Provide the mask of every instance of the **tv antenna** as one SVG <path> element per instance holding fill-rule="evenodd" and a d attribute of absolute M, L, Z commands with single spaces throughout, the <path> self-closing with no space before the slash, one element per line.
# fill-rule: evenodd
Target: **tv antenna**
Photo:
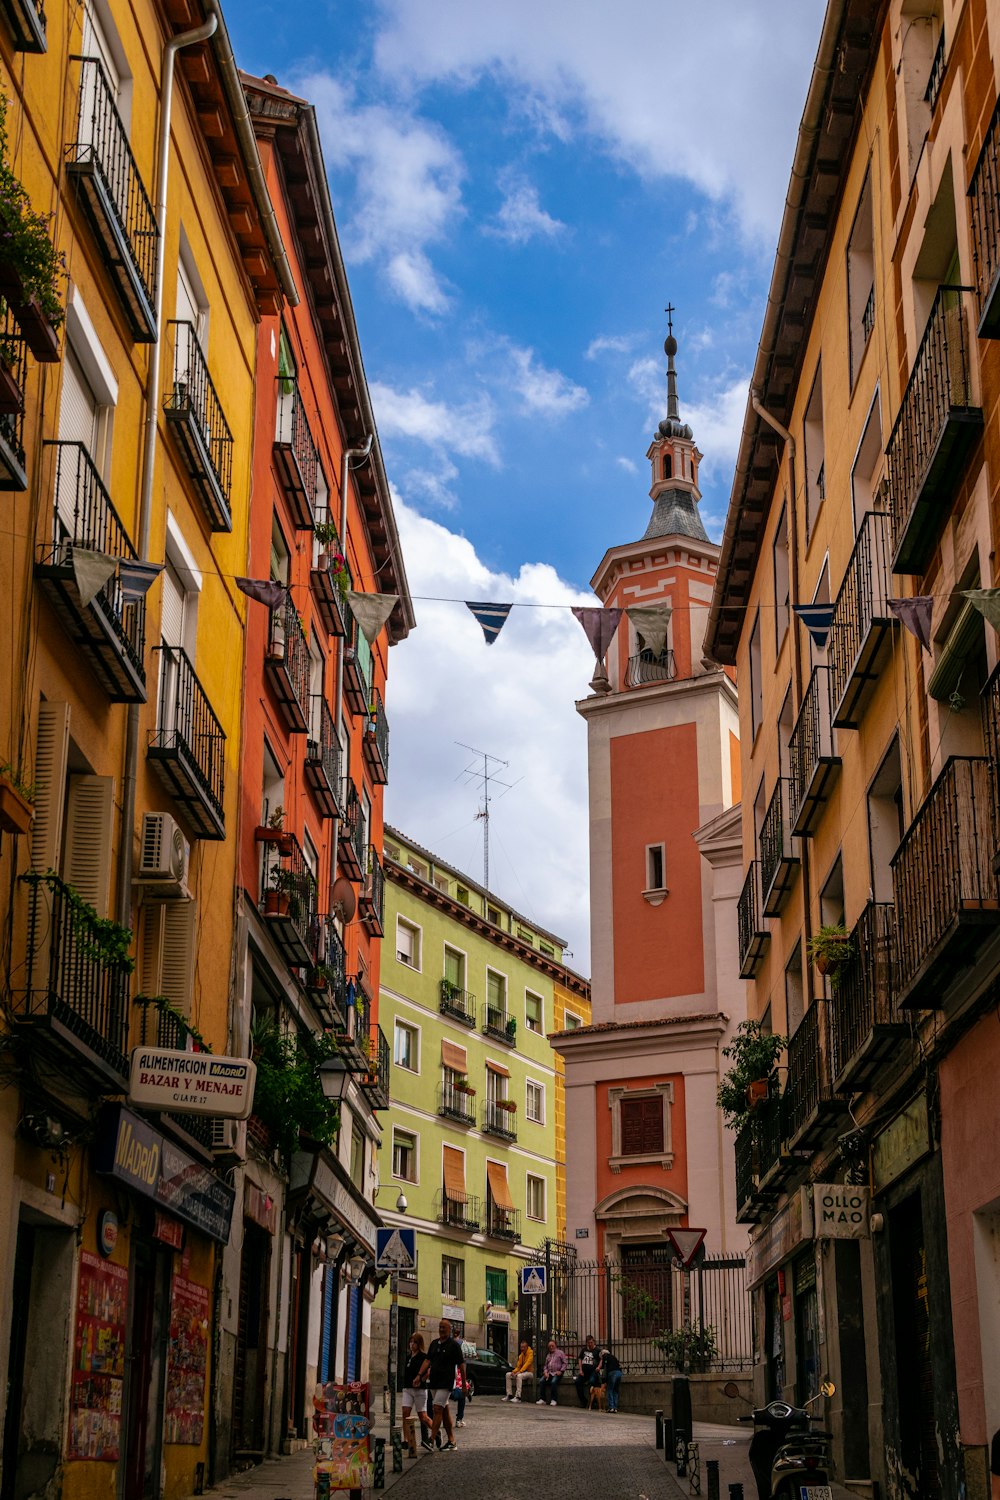
<path fill-rule="evenodd" d="M 509 762 L 463 742 L 454 742 L 476 756 L 478 761 L 465 768 L 461 775 L 481 784 L 483 804 L 476 816 L 483 824 L 484 869 L 483 883 L 485 889 L 489 891 L 489 833 L 491 786 L 499 786 L 508 792 L 516 783 L 506 783 L 499 778 L 498 771 L 509 767 Z M 482 760 L 481 770 L 478 763 L 480 756 Z"/>

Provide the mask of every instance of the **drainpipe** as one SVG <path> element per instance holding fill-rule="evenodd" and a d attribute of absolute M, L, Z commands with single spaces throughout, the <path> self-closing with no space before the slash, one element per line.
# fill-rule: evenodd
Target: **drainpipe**
<path fill-rule="evenodd" d="M 173 85 L 176 55 L 182 49 L 209 39 L 218 28 L 218 16 L 213 14 L 203 25 L 174 36 L 164 47 L 161 63 L 160 102 L 157 143 L 156 220 L 159 240 L 154 289 L 154 317 L 157 339 L 151 347 L 146 379 L 143 461 L 140 485 L 136 536 L 137 552 L 140 560 L 148 557 L 151 516 L 151 502 L 156 448 L 162 344 L 162 317 L 164 266 L 163 246 L 165 237 Z M 140 705 L 131 705 L 128 711 L 121 821 L 122 841 L 119 864 L 118 919 L 122 926 L 130 927 L 133 854 L 133 832 L 139 740 Z"/>
<path fill-rule="evenodd" d="M 753 409 L 784 441 L 788 457 L 789 471 L 789 603 L 798 599 L 798 568 L 795 443 L 790 433 L 762 404 L 758 389 L 751 387 L 750 398 Z M 801 704 L 801 646 L 797 619 L 790 607 L 789 628 L 792 632 L 792 697 L 794 713 L 797 717 Z M 803 906 L 804 941 L 807 949 L 812 936 L 811 925 L 809 839 L 800 839 L 800 859 L 805 897 Z M 811 977 L 806 986 L 811 990 Z M 812 966 L 807 966 L 810 976 Z"/>
<path fill-rule="evenodd" d="M 347 542 L 348 486 L 350 463 L 352 459 L 361 460 L 367 458 L 372 448 L 374 433 L 370 433 L 363 446 L 344 450 L 342 457 L 339 532 L 340 543 L 346 564 Z M 343 721 L 342 704 L 344 657 L 346 637 L 338 639 L 336 648 L 335 698 L 337 744 L 343 748 L 342 733 Z M 332 837 L 331 884 L 336 877 L 339 841 L 340 816 L 334 819 Z"/>

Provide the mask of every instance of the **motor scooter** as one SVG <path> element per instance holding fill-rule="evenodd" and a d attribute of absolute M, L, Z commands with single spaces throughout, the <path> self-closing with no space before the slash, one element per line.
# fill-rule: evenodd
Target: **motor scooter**
<path fill-rule="evenodd" d="M 749 1460 L 755 1479 L 760 1500 L 832 1500 L 830 1434 L 813 1426 L 818 1419 L 811 1416 L 808 1407 L 796 1408 L 779 1399 L 738 1419 L 742 1422 L 753 1423 L 755 1429 L 749 1450 Z M 827 1380 L 814 1400 L 834 1395 L 836 1386 Z"/>

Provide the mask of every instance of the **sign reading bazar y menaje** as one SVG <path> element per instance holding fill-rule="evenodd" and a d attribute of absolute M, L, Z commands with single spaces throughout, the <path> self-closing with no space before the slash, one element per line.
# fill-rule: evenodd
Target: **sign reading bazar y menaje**
<path fill-rule="evenodd" d="M 205 1052 L 190 1052 L 139 1046 L 132 1051 L 131 1060 L 129 1102 L 142 1107 L 174 1113 L 190 1113 L 241 1120 L 248 1118 L 252 1108 L 256 1068 L 250 1059 L 219 1056 Z"/>

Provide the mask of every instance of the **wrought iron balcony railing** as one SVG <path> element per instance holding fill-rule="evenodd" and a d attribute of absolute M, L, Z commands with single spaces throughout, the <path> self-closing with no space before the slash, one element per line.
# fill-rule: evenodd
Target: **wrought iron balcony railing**
<path fill-rule="evenodd" d="M 226 736 L 184 649 L 163 645 L 154 649 L 160 654 L 160 682 L 156 729 L 151 732 L 147 757 L 171 796 L 182 806 L 186 820 L 196 837 L 218 841 L 225 837 L 224 786 Z"/>
<path fill-rule="evenodd" d="M 514 1241 L 520 1240 L 521 1230 L 521 1214 L 520 1210 L 498 1206 L 489 1198 L 487 1205 L 485 1232 L 490 1237 Z"/>
<path fill-rule="evenodd" d="M 279 375 L 277 382 L 277 406 L 274 451 L 275 463 L 294 522 L 299 529 L 311 529 L 315 523 L 319 460 L 314 440 L 305 411 L 298 382 L 293 376 Z"/>
<path fill-rule="evenodd" d="M 481 1027 L 482 1033 L 511 1046 L 516 1043 L 516 1019 L 508 1014 L 505 1004 L 496 1004 L 488 1000 L 483 1005 Z"/>
<path fill-rule="evenodd" d="M 348 605 L 349 618 L 347 634 L 345 639 L 343 687 L 345 700 L 354 715 L 369 717 L 373 690 L 373 664 L 371 648 Z"/>
<path fill-rule="evenodd" d="M 946 762 L 908 828 L 892 860 L 900 1006 L 935 1009 L 943 1004 L 943 990 L 961 960 L 968 960 L 996 928 L 1000 918 L 996 875 L 993 868 L 994 838 L 991 799 L 991 770 L 986 758 L 951 758 Z"/>
<path fill-rule="evenodd" d="M 890 592 L 890 543 L 889 516 L 884 512 L 869 512 L 864 517 L 836 600 L 829 642 L 830 693 L 833 709 L 833 724 L 837 727 L 858 728 L 866 702 L 881 672 L 888 649 L 893 621 L 887 602 Z"/>
<path fill-rule="evenodd" d="M 136 997 L 136 1003 L 140 1010 L 139 1035 L 139 1045 L 172 1050 L 186 1050 L 188 1039 L 194 1035 L 180 1014 L 165 1010 L 156 998 L 141 995 Z M 210 1047 L 198 1049 L 211 1051 Z"/>
<path fill-rule="evenodd" d="M 446 1015 L 458 1021 L 466 1027 L 473 1028 L 476 1023 L 476 996 L 468 991 L 459 988 L 444 977 L 440 982 L 439 1010 L 442 1015 Z"/>
<path fill-rule="evenodd" d="M 42 54 L 47 51 L 46 18 L 44 6 L 39 0 L 0 0 L 0 10 L 11 32 L 15 51 Z"/>
<path fill-rule="evenodd" d="M 657 658 L 651 650 L 643 650 L 628 659 L 625 675 L 625 687 L 631 688 L 670 681 L 676 678 L 676 665 L 673 649 L 664 649 Z"/>
<path fill-rule="evenodd" d="M 232 531 L 231 503 L 233 439 L 194 327 L 188 321 L 171 321 L 166 325 L 174 347 L 172 384 L 164 400 L 164 409 L 212 531 Z"/>
<path fill-rule="evenodd" d="M 981 702 L 983 722 L 984 746 L 989 767 L 989 776 L 993 822 L 992 847 L 993 873 L 1000 875 L 1000 665 L 997 666 L 983 689 Z"/>
<path fill-rule="evenodd" d="M 841 759 L 834 751 L 829 667 L 815 667 L 792 731 L 789 748 L 792 786 L 792 833 L 809 837 L 814 833 L 840 770 Z"/>
<path fill-rule="evenodd" d="M 390 1077 L 391 1055 L 388 1042 L 380 1026 L 376 1023 L 370 1027 L 369 1044 L 369 1069 L 361 1084 L 373 1110 L 389 1108 L 390 1098 Z"/>
<path fill-rule="evenodd" d="M 924 97 L 924 101 L 933 113 L 938 98 L 945 71 L 945 36 L 942 28 L 932 62 Z"/>
<path fill-rule="evenodd" d="M 875 287 L 873 283 L 869 291 L 862 314 L 862 325 L 863 337 L 866 344 L 874 328 L 876 306 Z"/>
<path fill-rule="evenodd" d="M 24 443 L 24 392 L 27 373 L 26 345 L 10 306 L 2 305 L 0 309 L 0 348 L 4 352 L 0 370 L 0 491 L 25 491 L 28 484 Z"/>
<path fill-rule="evenodd" d="M 315 543 L 315 559 L 311 571 L 311 584 L 319 615 L 328 634 L 340 639 L 347 633 L 349 612 L 346 595 L 353 585 L 349 567 L 343 555 L 339 541 L 335 540 L 327 544 Z M 328 514 L 321 514 L 316 521 L 329 525 Z"/>
<path fill-rule="evenodd" d="M 736 1217 L 738 1223 L 756 1223 L 763 1217 L 765 1206 L 758 1192 L 758 1177 L 757 1170 L 758 1148 L 755 1125 L 752 1118 L 747 1120 L 736 1135 L 734 1144 L 736 1191 Z"/>
<path fill-rule="evenodd" d="M 82 1072 L 100 1093 L 123 1093 L 128 1073 L 128 1046 L 131 962 L 105 956 L 95 916 L 70 886 L 54 876 L 22 875 L 28 892 L 27 951 L 22 971 L 24 988 L 12 992 L 15 1020 L 35 1027 L 67 1060 L 77 1076 Z"/>
<path fill-rule="evenodd" d="M 124 565 L 137 561 L 134 547 L 86 448 L 81 443 L 59 442 L 44 445 L 55 454 L 53 529 L 51 545 L 43 545 L 35 573 L 75 645 L 87 655 L 105 692 L 113 702 L 145 703 L 146 699 L 145 652 L 145 597 L 129 598 L 119 567 L 88 603 L 82 603 L 72 559 L 74 550 L 105 553 Z"/>
<path fill-rule="evenodd" d="M 517 1139 L 517 1119 L 516 1110 L 512 1107 L 512 1101 L 487 1101 L 483 1107 L 481 1125 L 483 1132 L 505 1140 L 512 1141 Z"/>
<path fill-rule="evenodd" d="M 361 887 L 359 895 L 359 913 L 362 923 L 371 936 L 384 936 L 384 873 L 377 847 L 368 845 L 366 850 Z"/>
<path fill-rule="evenodd" d="M 762 909 L 760 864 L 756 860 L 751 862 L 746 874 L 737 909 L 740 971 L 740 977 L 746 979 L 755 977 L 770 939 L 769 931 L 764 927 Z"/>
<path fill-rule="evenodd" d="M 304 768 L 306 783 L 314 795 L 323 818 L 333 818 L 339 815 L 338 793 L 342 782 L 342 754 L 336 738 L 336 729 L 332 715 L 323 695 L 311 695 L 310 727 Z"/>
<path fill-rule="evenodd" d="M 1000 103 L 998 103 L 989 126 L 971 181 L 969 192 L 973 249 L 979 319 L 977 332 L 983 339 L 1000 337 Z"/>
<path fill-rule="evenodd" d="M 825 1018 L 825 1002 L 819 1000 L 808 1007 L 789 1042 L 787 1055 L 788 1069 L 785 1096 L 789 1145 L 797 1148 L 817 1145 L 822 1139 L 830 1117 L 840 1112 L 843 1107 L 842 1102 L 834 1098 L 831 1084 Z"/>
<path fill-rule="evenodd" d="M 366 726 L 363 744 L 364 755 L 369 768 L 372 780 L 377 785 L 384 785 L 388 779 L 388 754 L 389 726 L 381 696 L 378 692 L 374 690 L 371 710 Z"/>
<path fill-rule="evenodd" d="M 365 825 L 361 800 L 353 781 L 350 777 L 346 777 L 343 784 L 340 827 L 338 845 L 338 857 L 346 875 L 353 880 L 360 881 L 364 872 L 366 856 Z"/>
<path fill-rule="evenodd" d="M 873 1079 L 886 1056 L 897 1044 L 904 1029 L 897 1009 L 895 987 L 895 916 L 893 904 L 869 902 L 863 910 L 850 936 L 852 956 L 838 971 L 830 995 L 831 1070 L 836 1092 L 851 1093 L 861 1090 Z"/>
<path fill-rule="evenodd" d="M 276 945 L 291 967 L 312 965 L 317 927 L 316 880 L 306 864 L 301 847 L 293 835 L 289 835 L 291 853 L 282 853 L 289 845 L 262 843 L 261 907 L 265 921 Z"/>
<path fill-rule="evenodd" d="M 760 836 L 760 861 L 764 916 L 775 916 L 780 912 L 796 878 L 800 861 L 793 847 L 790 829 L 790 779 L 779 777 L 763 820 Z"/>
<path fill-rule="evenodd" d="M 81 65 L 77 138 L 68 148 L 66 172 L 73 181 L 136 342 L 155 342 L 157 337 L 154 294 L 159 237 L 155 214 L 135 161 L 113 89 L 101 60 L 95 57 L 73 57 Z"/>
<path fill-rule="evenodd" d="M 465 1125 L 474 1126 L 476 1122 L 475 1096 L 457 1087 L 454 1082 L 444 1081 L 439 1085 L 438 1096 L 438 1115 Z"/>
<path fill-rule="evenodd" d="M 308 644 L 301 622 L 290 597 L 286 595 L 284 603 L 271 612 L 269 641 L 265 661 L 265 668 L 289 730 L 294 733 L 306 733 L 309 721 L 309 695 L 310 657 Z"/>
<path fill-rule="evenodd" d="M 479 1230 L 481 1223 L 481 1199 L 475 1195 L 454 1193 L 442 1193 L 439 1221 L 447 1226 L 474 1232 Z"/>
<path fill-rule="evenodd" d="M 343 1031 L 346 1025 L 347 993 L 346 955 L 344 945 L 331 916 L 325 915 L 317 918 L 313 963 L 308 973 L 306 986 L 312 996 L 313 1002 L 331 1029 Z"/>
<path fill-rule="evenodd" d="M 973 404 L 969 329 L 965 302 L 970 289 L 959 286 L 939 287 L 886 450 L 889 505 L 893 547 L 892 572 L 904 574 L 923 574 L 948 514 L 963 461 L 983 424 L 982 410 Z"/>
<path fill-rule="evenodd" d="M 788 1180 L 794 1171 L 796 1160 L 789 1149 L 788 1096 L 780 1088 L 777 1073 L 770 1080 L 770 1092 L 766 1100 L 756 1108 L 753 1116 L 758 1155 L 757 1168 L 760 1193 L 774 1195 Z"/>
<path fill-rule="evenodd" d="M 336 1028 L 335 1033 L 342 1056 L 348 1068 L 355 1073 L 367 1075 L 369 1064 L 371 1021 L 371 1002 L 364 990 L 355 982 L 348 985 L 346 1005 L 342 1026 Z"/>

